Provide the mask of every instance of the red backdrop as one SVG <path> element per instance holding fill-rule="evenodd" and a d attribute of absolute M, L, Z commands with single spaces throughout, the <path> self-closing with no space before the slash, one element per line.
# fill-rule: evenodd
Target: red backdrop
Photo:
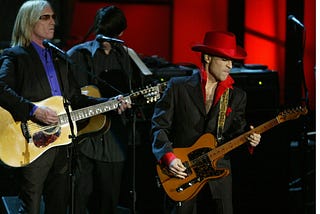
<path fill-rule="evenodd" d="M 122 38 L 128 45 L 139 53 L 146 56 L 156 55 L 174 63 L 187 62 L 195 64 L 199 66 L 199 54 L 191 51 L 190 47 L 194 43 L 202 41 L 204 33 L 209 30 L 226 30 L 228 25 L 228 1 L 214 0 L 203 0 L 196 3 L 192 0 L 173 0 L 173 4 L 117 4 L 125 13 L 128 19 L 128 28 Z M 254 0 L 245 0 L 245 24 L 244 47 L 248 53 L 248 57 L 244 62 L 248 64 L 262 64 L 267 65 L 269 69 L 277 71 L 279 75 L 280 87 L 280 103 L 284 100 L 285 55 L 286 21 L 286 1 Z M 305 1 L 305 19 L 303 20 L 306 27 L 306 44 L 304 58 L 304 70 L 309 94 L 310 108 L 315 110 L 315 0 L 310 1 Z M 71 30 L 72 39 L 69 45 L 80 42 L 93 22 L 93 18 L 97 9 L 108 4 L 97 2 L 77 2 L 74 13 L 74 18 Z"/>
<path fill-rule="evenodd" d="M 123 10 L 127 18 L 128 26 L 121 39 L 125 41 L 127 46 L 131 47 L 138 53 L 148 56 L 155 55 L 167 59 L 171 59 L 171 49 L 170 45 L 171 41 L 171 30 L 170 26 L 171 20 L 171 6 L 164 4 L 114 4 Z M 70 35 L 71 39 L 68 46 L 81 42 L 92 24 L 97 10 L 102 7 L 108 6 L 109 4 L 98 2 L 77 2 L 75 8 L 73 18 L 73 22 Z M 94 38 L 92 34 L 89 38 L 90 39 Z"/>

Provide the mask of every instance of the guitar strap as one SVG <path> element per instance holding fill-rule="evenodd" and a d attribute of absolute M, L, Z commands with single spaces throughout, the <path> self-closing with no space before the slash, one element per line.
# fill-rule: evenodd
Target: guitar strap
<path fill-rule="evenodd" d="M 224 126 L 226 115 L 227 108 L 228 104 L 229 94 L 229 88 L 228 88 L 221 97 L 220 102 L 220 109 L 218 118 L 217 135 L 216 137 L 218 142 L 221 142 L 223 138 L 222 134 Z"/>

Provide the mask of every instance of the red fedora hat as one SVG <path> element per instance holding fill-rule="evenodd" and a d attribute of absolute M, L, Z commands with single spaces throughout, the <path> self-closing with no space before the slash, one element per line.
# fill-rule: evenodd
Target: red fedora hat
<path fill-rule="evenodd" d="M 241 47 L 236 44 L 236 37 L 233 33 L 229 32 L 219 31 L 210 31 L 205 34 L 204 40 L 203 44 L 196 44 L 192 46 L 192 50 L 194 51 L 206 53 L 211 55 L 225 57 L 238 60 L 243 59 L 247 56 L 247 54 L 245 50 Z"/>

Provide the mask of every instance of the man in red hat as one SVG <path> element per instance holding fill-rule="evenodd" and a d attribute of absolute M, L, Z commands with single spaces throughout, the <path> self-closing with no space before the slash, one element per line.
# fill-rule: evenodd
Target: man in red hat
<path fill-rule="evenodd" d="M 246 51 L 237 45 L 235 34 L 228 32 L 213 31 L 205 33 L 203 44 L 197 44 L 192 47 L 193 51 L 201 52 L 202 68 L 190 76 L 171 78 L 166 90 L 160 100 L 156 103 L 152 120 L 152 132 L 153 136 L 152 151 L 161 166 L 167 169 L 166 174 L 170 177 L 164 186 L 166 194 L 164 213 L 180 213 L 185 214 L 206 213 L 225 214 L 233 214 L 231 168 L 229 153 L 224 154 L 223 151 L 213 160 L 204 155 L 207 151 L 200 145 L 207 142 L 200 141 L 209 132 L 213 138 L 208 144 L 213 148 L 218 147 L 239 135 L 250 129 L 245 120 L 245 112 L 247 99 L 245 91 L 233 86 L 234 81 L 229 74 L 232 67 L 233 60 L 243 60 L 246 56 Z M 253 133 L 247 137 L 249 148 L 259 145 L 261 134 Z"/>

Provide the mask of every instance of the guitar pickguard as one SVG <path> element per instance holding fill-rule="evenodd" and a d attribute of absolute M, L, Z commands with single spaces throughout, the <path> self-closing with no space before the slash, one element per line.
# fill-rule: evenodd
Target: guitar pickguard
<path fill-rule="evenodd" d="M 33 134 L 32 138 L 34 143 L 36 147 L 45 147 L 52 143 L 54 143 L 58 138 L 61 134 L 61 128 L 58 126 L 49 129 L 45 131 L 39 131 Z"/>
<path fill-rule="evenodd" d="M 211 148 L 204 147 L 204 148 L 197 149 L 191 152 L 187 155 L 189 159 L 192 163 L 191 166 L 195 173 L 198 180 L 202 180 L 208 177 L 220 177 L 223 173 L 224 175 L 225 170 L 218 169 L 214 168 L 214 167 L 210 159 L 207 154 L 209 152 L 213 149 Z"/>
<path fill-rule="evenodd" d="M 203 148 L 197 149 L 191 152 L 187 155 L 190 161 L 187 161 L 183 163 L 186 168 L 186 172 L 189 178 L 194 170 L 195 174 L 195 175 L 193 179 L 189 180 L 186 181 L 188 182 L 182 182 L 182 184 L 176 188 L 177 193 L 178 192 L 182 192 L 198 183 L 200 183 L 206 179 L 208 178 L 212 179 L 213 178 L 217 178 L 222 177 L 227 174 L 227 169 L 216 169 L 213 165 L 210 159 L 207 155 L 207 153 L 211 151 L 213 149 L 205 147 Z"/>

